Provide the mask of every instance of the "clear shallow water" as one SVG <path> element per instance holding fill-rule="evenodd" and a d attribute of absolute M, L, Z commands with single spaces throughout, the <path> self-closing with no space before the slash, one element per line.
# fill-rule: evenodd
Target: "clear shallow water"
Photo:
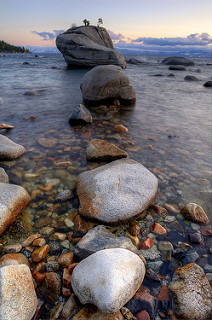
<path fill-rule="evenodd" d="M 197 66 L 188 68 L 188 71 L 169 71 L 167 66 L 158 64 L 164 58 L 157 56 L 135 56 L 145 63 L 139 66 L 128 64 L 125 71 L 136 91 L 137 99 L 135 107 L 115 107 L 91 109 L 95 121 L 92 126 L 82 127 L 71 127 L 68 122 L 68 117 L 75 106 L 82 102 L 81 92 L 79 87 L 81 78 L 89 69 L 68 69 L 61 54 L 43 54 L 36 58 L 33 54 L 19 55 L 9 54 L 0 58 L 0 79 L 1 83 L 0 100 L 0 121 L 15 125 L 15 129 L 6 132 L 0 132 L 13 140 L 25 146 L 27 150 L 24 156 L 15 161 L 1 163 L 9 175 L 12 183 L 22 184 L 30 193 L 42 186 L 53 184 L 52 190 L 48 191 L 41 190 L 38 197 L 33 200 L 30 213 L 34 222 L 39 216 L 37 204 L 41 205 L 44 210 L 41 215 L 45 215 L 45 209 L 53 206 L 53 201 L 58 193 L 71 185 L 74 191 L 74 180 L 79 173 L 96 165 L 88 163 L 85 159 L 84 150 L 90 138 L 103 138 L 116 143 L 128 152 L 130 157 L 139 161 L 156 174 L 159 179 L 159 192 L 156 204 L 163 205 L 167 202 L 179 204 L 190 202 L 195 202 L 202 205 L 211 219 L 211 90 L 202 85 L 211 78 L 211 68 L 209 59 L 193 59 Z M 122 123 L 129 128 L 128 134 L 122 137 L 114 132 L 114 126 L 118 123 Z M 196 82 L 187 82 L 183 80 L 186 75 L 194 75 L 200 80 Z M 78 201 L 75 196 L 71 204 L 64 205 L 64 213 L 67 207 L 77 208 Z M 71 161 L 71 165 L 61 168 L 56 165 L 61 161 Z M 23 95 L 28 91 L 36 91 L 36 96 Z M 35 173 L 35 178 L 26 178 L 27 173 Z M 50 140 L 50 144 L 42 141 L 43 137 Z M 175 77 L 167 77 L 171 72 Z M 31 65 L 22 65 L 28 61 Z M 164 76 L 153 76 L 160 73 Z M 58 179 L 49 182 L 49 179 Z"/>

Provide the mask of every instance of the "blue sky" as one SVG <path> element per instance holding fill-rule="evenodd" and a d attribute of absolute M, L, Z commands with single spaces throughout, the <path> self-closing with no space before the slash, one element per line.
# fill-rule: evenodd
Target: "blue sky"
<path fill-rule="evenodd" d="M 96 26 L 98 18 L 102 18 L 104 23 L 103 26 L 109 30 L 117 46 L 164 45 L 169 45 L 174 46 L 179 45 L 196 45 L 207 46 L 211 45 L 212 27 L 212 0 L 150 0 L 146 1 L 140 0 L 109 0 L 105 1 L 93 0 L 7 0 L 0 0 L 0 39 L 4 40 L 12 44 L 28 46 L 53 46 L 55 43 L 55 36 L 60 32 L 69 28 L 74 23 L 81 26 L 84 17 Z"/>

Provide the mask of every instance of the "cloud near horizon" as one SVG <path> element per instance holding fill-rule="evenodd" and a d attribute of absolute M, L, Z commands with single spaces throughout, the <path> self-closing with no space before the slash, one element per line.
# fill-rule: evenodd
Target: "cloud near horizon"
<path fill-rule="evenodd" d="M 53 40 L 61 33 L 65 32 L 65 30 L 53 30 L 53 32 L 45 32 L 45 31 L 43 32 L 31 31 L 32 33 L 37 35 L 42 38 L 43 41 L 46 41 Z"/>

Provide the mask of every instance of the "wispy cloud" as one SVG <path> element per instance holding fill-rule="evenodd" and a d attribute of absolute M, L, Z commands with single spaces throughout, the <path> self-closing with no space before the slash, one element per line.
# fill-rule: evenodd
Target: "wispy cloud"
<path fill-rule="evenodd" d="M 120 40 L 125 39 L 125 36 L 121 33 L 119 33 L 117 34 L 110 30 L 107 30 L 107 31 L 109 34 L 112 40 Z"/>
<path fill-rule="evenodd" d="M 47 41 L 55 39 L 59 34 L 64 32 L 64 30 L 53 30 L 53 32 L 47 32 L 43 31 L 43 32 L 32 31 L 32 33 L 37 35 L 42 38 L 43 41 Z"/>

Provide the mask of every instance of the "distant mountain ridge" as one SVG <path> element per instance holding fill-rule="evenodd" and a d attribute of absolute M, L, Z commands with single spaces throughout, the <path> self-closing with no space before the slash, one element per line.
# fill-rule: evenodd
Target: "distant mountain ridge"
<path fill-rule="evenodd" d="M 14 45 L 9 44 L 2 40 L 0 40 L 0 53 L 30 53 L 30 51 L 29 50 L 24 48 L 25 47 L 16 46 L 12 46 Z"/>

